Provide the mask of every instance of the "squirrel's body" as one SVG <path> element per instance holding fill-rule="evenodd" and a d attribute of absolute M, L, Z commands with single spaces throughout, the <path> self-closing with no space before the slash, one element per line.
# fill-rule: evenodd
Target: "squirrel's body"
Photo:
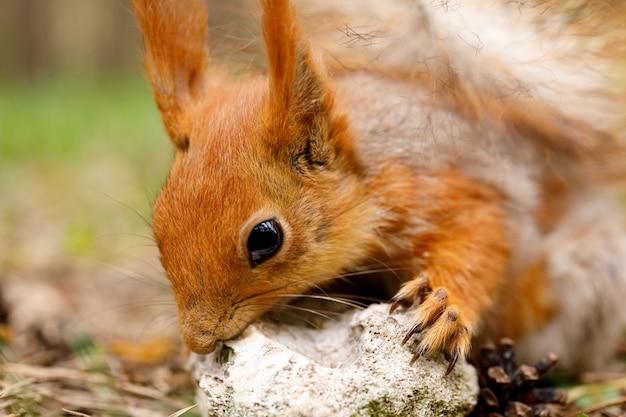
<path fill-rule="evenodd" d="M 350 48 L 328 75 L 311 52 L 288 0 L 263 0 L 263 27 L 270 75 L 236 78 L 207 74 L 206 19 L 203 1 L 159 2 L 133 0 L 146 45 L 146 66 L 165 125 L 177 150 L 169 178 L 155 205 L 153 226 L 165 269 L 174 289 L 182 335 L 193 351 L 210 352 L 218 341 L 236 336 L 253 320 L 273 306 L 343 275 L 385 267 L 404 282 L 391 307 L 418 305 L 414 327 L 407 334 L 423 333 L 417 354 L 429 356 L 443 350 L 451 360 L 450 371 L 458 357 L 468 355 L 472 340 L 509 336 L 518 340 L 522 355 L 530 359 L 554 349 L 566 367 L 575 370 L 596 366 L 609 355 L 625 315 L 620 302 L 626 294 L 626 236 L 622 230 L 620 209 L 605 189 L 610 177 L 621 175 L 623 96 L 598 70 L 608 68 L 598 46 L 586 56 L 587 45 L 560 44 L 558 29 L 535 39 L 533 9 L 529 21 L 512 18 L 506 5 L 484 38 L 470 29 L 487 21 L 483 16 L 459 29 L 464 17 L 480 16 L 480 0 L 445 11 L 443 5 L 397 0 L 378 12 L 374 3 L 359 17 L 367 29 L 352 33 Z M 508 41 L 492 35 L 508 28 L 522 53 L 516 56 L 504 48 Z M 335 13 L 346 19 L 355 1 L 335 6 Z M 576 61 L 591 60 L 599 67 L 569 65 Z"/>

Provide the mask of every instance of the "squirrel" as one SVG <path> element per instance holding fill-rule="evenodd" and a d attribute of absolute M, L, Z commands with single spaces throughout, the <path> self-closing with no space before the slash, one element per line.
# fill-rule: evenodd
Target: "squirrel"
<path fill-rule="evenodd" d="M 416 0 L 323 2 L 328 9 L 316 12 L 343 22 L 347 40 L 322 45 L 326 58 L 313 46 L 290 0 L 260 0 L 267 72 L 234 76 L 211 65 L 208 43 L 208 12 L 204 0 L 132 0 L 145 48 L 144 67 L 166 130 L 176 150 L 169 175 L 153 206 L 152 228 L 175 297 L 181 335 L 188 347 L 199 354 L 213 351 L 218 341 L 232 339 L 267 311 L 317 287 L 353 274 L 389 269 L 379 280 L 400 280 L 389 310 L 414 308 L 414 323 L 404 341 L 421 334 L 413 360 L 444 353 L 451 373 L 458 359 L 469 357 L 473 344 L 506 336 L 516 340 L 518 357 L 534 361 L 550 349 L 558 354 L 563 367 L 577 372 L 600 366 L 611 355 L 626 317 L 626 235 L 622 227 L 623 213 L 615 192 L 624 176 L 624 86 L 611 80 L 618 59 L 610 54 L 612 32 L 595 38 L 581 34 L 595 16 L 581 12 L 580 21 L 566 22 L 563 15 L 532 4 L 490 3 L 480 0 L 442 3 Z"/>

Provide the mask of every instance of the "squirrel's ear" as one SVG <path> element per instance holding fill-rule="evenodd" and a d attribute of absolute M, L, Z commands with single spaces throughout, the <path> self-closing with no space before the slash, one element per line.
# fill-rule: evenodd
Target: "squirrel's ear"
<path fill-rule="evenodd" d="M 331 118 L 333 99 L 333 95 L 326 81 L 325 73 L 313 57 L 307 43 L 302 36 L 301 29 L 294 9 L 289 0 L 262 0 L 263 12 L 263 31 L 266 47 L 270 85 L 271 110 L 275 116 L 276 124 L 281 126 L 285 131 L 276 135 L 276 139 L 290 141 L 291 152 L 306 163 L 316 165 L 325 165 L 336 156 L 337 149 L 332 143 L 333 122 Z"/>
<path fill-rule="evenodd" d="M 145 71 L 152 86 L 156 102 L 162 117 L 166 129 L 174 145 L 179 149 L 185 150 L 188 146 L 193 117 L 194 108 L 198 100 L 204 92 L 204 77 L 209 64 L 208 50 L 206 45 L 207 31 L 207 15 L 206 6 L 203 0 L 180 1 L 176 0 L 132 0 L 133 8 L 141 30 L 145 47 L 144 64 Z"/>

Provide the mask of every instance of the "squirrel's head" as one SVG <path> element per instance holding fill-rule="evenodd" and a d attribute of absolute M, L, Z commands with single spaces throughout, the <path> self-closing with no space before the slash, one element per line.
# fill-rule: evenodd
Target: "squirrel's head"
<path fill-rule="evenodd" d="M 338 275 L 364 257 L 371 238 L 369 223 L 374 213 L 366 207 L 361 168 L 356 158 L 346 120 L 334 102 L 332 89 L 303 39 L 291 5 L 285 0 L 263 0 L 263 28 L 268 58 L 268 76 L 230 80 L 208 75 L 209 60 L 206 45 L 206 11 L 203 1 L 160 2 L 134 0 L 134 8 L 143 34 L 146 51 L 145 65 L 163 121 L 176 150 L 169 177 L 154 206 L 153 227 L 161 258 L 175 295 L 183 338 L 192 350 L 202 353 L 211 351 L 217 341 L 234 337 L 252 320 L 273 306 Z"/>

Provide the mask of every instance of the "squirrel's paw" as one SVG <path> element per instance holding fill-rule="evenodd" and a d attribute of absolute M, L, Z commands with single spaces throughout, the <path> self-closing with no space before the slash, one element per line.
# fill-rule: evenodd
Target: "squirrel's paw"
<path fill-rule="evenodd" d="M 406 343 L 412 336 L 418 333 L 423 333 L 423 337 L 419 343 L 417 351 L 410 361 L 411 365 L 421 356 L 429 357 L 441 351 L 449 362 L 445 375 L 449 374 L 453 369 L 459 357 L 467 357 L 471 346 L 471 327 L 457 306 L 448 306 L 448 296 L 446 288 L 440 287 L 431 292 L 427 278 L 420 277 L 405 284 L 394 298 L 390 311 L 392 312 L 400 306 L 407 308 L 417 302 L 419 306 L 413 327 L 408 331 L 402 343 Z"/>

